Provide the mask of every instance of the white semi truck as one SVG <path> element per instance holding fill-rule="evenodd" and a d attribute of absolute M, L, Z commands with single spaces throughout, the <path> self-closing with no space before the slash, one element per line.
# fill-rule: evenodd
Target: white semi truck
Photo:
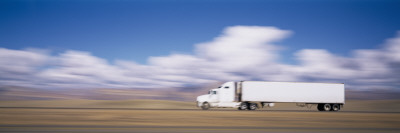
<path fill-rule="evenodd" d="M 345 102 L 345 89 L 343 83 L 317 83 L 295 82 L 276 82 L 254 81 L 242 81 L 238 82 L 226 82 L 219 87 L 211 90 L 205 95 L 197 96 L 197 106 L 205 110 L 212 108 L 237 108 L 240 110 L 256 110 L 257 108 L 266 106 L 270 107 L 274 106 L 274 103 L 296 103 L 296 105 L 304 107 L 305 106 L 311 107 L 313 105 L 317 105 L 317 109 L 320 111 L 339 111 L 343 106 Z"/>

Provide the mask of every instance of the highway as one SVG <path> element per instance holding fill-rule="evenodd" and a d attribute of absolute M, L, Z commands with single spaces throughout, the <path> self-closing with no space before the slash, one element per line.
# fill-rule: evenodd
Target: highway
<path fill-rule="evenodd" d="M 199 108 L 197 109 L 159 109 L 139 108 L 91 108 L 73 107 L 0 107 L 0 109 L 47 109 L 66 110 L 143 110 L 162 111 L 237 111 L 241 112 L 246 111 L 265 112 L 318 112 L 325 113 L 320 111 L 314 110 L 280 110 L 272 109 L 252 110 L 246 110 L 226 109 L 215 109 L 203 110 Z M 394 111 L 358 111 L 340 110 L 342 111 L 334 112 L 324 112 L 327 113 L 400 113 L 400 112 Z"/>

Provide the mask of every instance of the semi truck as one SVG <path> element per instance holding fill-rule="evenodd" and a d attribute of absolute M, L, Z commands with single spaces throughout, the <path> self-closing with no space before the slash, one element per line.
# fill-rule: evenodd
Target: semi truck
<path fill-rule="evenodd" d="M 277 103 L 296 103 L 297 106 L 306 107 L 304 106 L 311 107 L 315 105 L 319 111 L 339 111 L 345 103 L 345 90 L 344 83 L 318 83 L 296 82 L 278 82 L 256 81 L 241 81 L 239 82 L 226 82 L 217 88 L 209 90 L 208 94 L 199 96 L 198 95 L 196 105 L 204 110 L 211 108 L 237 108 L 240 110 L 255 110 L 259 108 L 272 107 Z"/>

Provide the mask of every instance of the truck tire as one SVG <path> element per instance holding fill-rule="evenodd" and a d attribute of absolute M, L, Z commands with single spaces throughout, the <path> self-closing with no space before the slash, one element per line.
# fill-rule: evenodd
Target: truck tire
<path fill-rule="evenodd" d="M 332 108 L 331 104 L 324 104 L 323 106 L 323 110 L 326 111 L 330 111 Z"/>
<path fill-rule="evenodd" d="M 208 110 L 210 108 L 210 104 L 208 102 L 204 102 L 201 107 L 203 110 Z"/>
<path fill-rule="evenodd" d="M 325 104 L 318 104 L 317 107 L 318 111 L 325 111 L 323 109 L 323 105 Z"/>
<path fill-rule="evenodd" d="M 333 104 L 331 110 L 332 111 L 339 111 L 340 109 L 340 105 L 338 104 Z"/>
<path fill-rule="evenodd" d="M 255 103 L 250 103 L 248 109 L 251 110 L 256 110 L 258 107 L 259 106 Z"/>
<path fill-rule="evenodd" d="M 244 110 L 248 109 L 248 103 L 244 102 L 240 104 L 239 109 L 240 110 Z"/>

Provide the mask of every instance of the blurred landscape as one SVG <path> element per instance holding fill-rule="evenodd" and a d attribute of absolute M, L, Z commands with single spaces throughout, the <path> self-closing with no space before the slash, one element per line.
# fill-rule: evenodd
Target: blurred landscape
<path fill-rule="evenodd" d="M 52 90 L 48 89 L 41 89 L 18 87 L 0 87 L 0 107 L 44 107 L 49 108 L 53 107 L 62 108 L 117 108 L 140 109 L 197 109 L 195 105 L 196 97 L 200 95 L 206 94 L 209 89 L 214 88 L 218 83 L 206 86 L 188 89 L 56 89 Z M 400 92 L 380 91 L 366 91 L 346 90 L 345 94 L 346 102 L 343 110 L 348 111 L 369 111 L 392 112 L 400 112 Z M 295 106 L 295 103 L 280 103 L 272 108 L 266 108 L 266 110 L 316 110 L 315 107 L 310 109 L 305 107 L 301 108 Z"/>
<path fill-rule="evenodd" d="M 208 89 L 214 88 L 218 84 L 189 89 L 167 89 L 163 90 L 157 89 L 70 89 L 66 90 L 60 89 L 53 90 L 18 87 L 0 87 L 0 132 L 126 132 L 250 132 L 367 132 L 400 132 L 400 100 L 398 92 L 358 91 L 350 90 L 346 91 L 346 103 L 340 112 L 318 112 L 315 106 L 309 107 L 297 107 L 295 103 L 276 103 L 274 107 L 262 108 L 256 111 L 239 111 L 233 108 L 222 108 L 203 110 L 195 106 L 195 100 L 198 95 L 206 94 Z"/>
<path fill-rule="evenodd" d="M 321 1 L 237 0 L 233 1 L 169 0 L 100 0 L 66 0 L 60 1 L 38 0 L 0 0 L 0 132 L 24 133 L 63 132 L 91 132 L 95 133 L 108 132 L 184 133 L 207 132 L 215 133 L 270 132 L 289 133 L 293 132 L 316 133 L 358 132 L 367 133 L 400 133 L 400 1 L 387 0 L 375 1 Z M 240 110 L 233 108 L 212 108 L 206 111 L 196 107 L 196 98 L 219 86 L 225 81 L 241 81 L 276 81 L 299 82 L 345 83 L 345 105 L 340 111 L 317 111 L 316 106 L 299 107 L 294 103 L 276 103 L 274 107 L 268 107 L 255 110 Z M 302 93 L 289 91 L 297 96 Z"/>

